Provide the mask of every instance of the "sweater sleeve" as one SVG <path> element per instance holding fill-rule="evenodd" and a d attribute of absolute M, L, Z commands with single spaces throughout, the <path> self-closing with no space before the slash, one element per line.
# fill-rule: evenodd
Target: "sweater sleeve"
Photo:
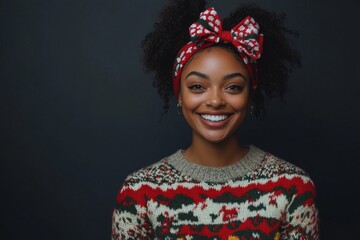
<path fill-rule="evenodd" d="M 309 177 L 302 177 L 300 181 L 298 181 L 293 189 L 295 189 L 295 193 L 292 198 L 288 206 L 286 214 L 286 218 L 284 222 L 281 234 L 281 239 L 292 240 L 319 240 L 319 224 L 318 211 L 315 205 L 315 198 L 316 194 L 314 185 Z"/>
<path fill-rule="evenodd" d="M 130 185 L 125 182 L 118 194 L 116 206 L 113 210 L 112 223 L 112 235 L 111 240 L 121 240 L 125 239 L 134 240 L 142 240 L 153 239 L 154 233 L 152 226 L 149 219 L 147 215 L 146 207 L 146 203 L 144 199 L 144 194 L 140 190 L 136 190 L 132 189 Z"/>

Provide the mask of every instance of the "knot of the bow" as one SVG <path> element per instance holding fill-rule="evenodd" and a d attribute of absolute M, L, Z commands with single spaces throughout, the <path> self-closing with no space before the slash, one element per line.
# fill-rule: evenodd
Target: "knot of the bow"
<path fill-rule="evenodd" d="M 220 37 L 222 41 L 226 42 L 230 42 L 230 44 L 233 40 L 233 38 L 230 31 L 224 31 L 222 32 Z"/>

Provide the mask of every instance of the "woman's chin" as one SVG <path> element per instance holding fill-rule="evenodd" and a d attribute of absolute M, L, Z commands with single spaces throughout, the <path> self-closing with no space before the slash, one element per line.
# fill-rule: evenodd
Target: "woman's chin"
<path fill-rule="evenodd" d="M 235 135 L 237 134 L 220 133 L 215 132 L 211 134 L 208 133 L 201 136 L 203 140 L 210 143 L 219 144 L 227 142 L 231 139 L 237 136 Z"/>

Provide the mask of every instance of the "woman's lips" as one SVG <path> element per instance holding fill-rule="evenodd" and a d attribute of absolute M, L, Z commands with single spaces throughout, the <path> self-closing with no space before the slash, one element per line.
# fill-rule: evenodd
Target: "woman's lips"
<path fill-rule="evenodd" d="M 220 128 L 224 127 L 231 118 L 233 114 L 198 114 L 200 119 L 207 127 L 212 128 Z"/>
<path fill-rule="evenodd" d="M 229 116 L 230 115 L 214 115 L 204 114 L 200 114 L 201 117 L 206 120 L 213 122 L 217 122 L 226 120 Z"/>

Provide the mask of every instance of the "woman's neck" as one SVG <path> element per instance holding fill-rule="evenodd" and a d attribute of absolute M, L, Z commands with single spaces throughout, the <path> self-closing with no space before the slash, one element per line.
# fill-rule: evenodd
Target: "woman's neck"
<path fill-rule="evenodd" d="M 191 161 L 200 165 L 212 167 L 222 167 L 230 165 L 240 160 L 244 156 L 248 153 L 249 149 L 241 146 L 237 138 L 236 134 L 230 138 L 229 138 L 224 141 L 217 143 L 210 142 L 200 137 L 193 133 L 192 144 L 183 152 L 183 156 L 187 159 Z"/>

